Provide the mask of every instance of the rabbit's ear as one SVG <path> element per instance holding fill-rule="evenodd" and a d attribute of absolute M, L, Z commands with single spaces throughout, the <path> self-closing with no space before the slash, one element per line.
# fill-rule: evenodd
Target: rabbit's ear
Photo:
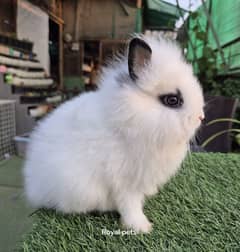
<path fill-rule="evenodd" d="M 151 59 L 152 51 L 148 44 L 144 41 L 138 38 L 135 38 L 130 41 L 128 55 L 128 64 L 129 74 L 132 80 L 136 80 L 138 78 L 137 73 L 138 73 L 143 69 L 145 65 L 149 63 L 150 59 Z"/>

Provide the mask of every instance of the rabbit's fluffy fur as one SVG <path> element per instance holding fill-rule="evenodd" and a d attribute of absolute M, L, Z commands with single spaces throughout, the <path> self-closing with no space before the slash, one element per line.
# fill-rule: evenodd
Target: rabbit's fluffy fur
<path fill-rule="evenodd" d="M 192 71 L 192 67 L 184 61 L 181 51 L 175 43 L 161 39 L 157 39 L 143 36 L 138 37 L 149 46 L 152 52 L 150 60 L 141 66 L 136 66 L 135 70 L 138 78 L 134 80 L 129 76 L 127 55 L 119 58 L 102 71 L 99 91 L 83 94 L 63 104 L 41 121 L 32 134 L 24 169 L 25 186 L 26 196 L 33 206 L 38 207 L 54 208 L 65 213 L 84 213 L 94 210 L 106 211 L 111 210 L 117 210 L 120 214 L 124 225 L 139 232 L 150 232 L 151 224 L 143 213 L 144 198 L 153 194 L 176 173 L 187 152 L 189 141 L 193 136 L 200 123 L 199 117 L 203 115 L 203 97 L 201 88 Z M 181 92 L 184 102 L 182 108 L 170 108 L 161 103 L 158 97 L 164 94 L 175 93 L 177 89 Z"/>

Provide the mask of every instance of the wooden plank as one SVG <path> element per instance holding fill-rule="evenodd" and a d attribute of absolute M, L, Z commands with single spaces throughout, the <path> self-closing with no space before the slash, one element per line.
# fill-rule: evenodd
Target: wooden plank
<path fill-rule="evenodd" d="M 6 68 L 6 73 L 12 74 L 12 75 L 25 78 L 44 78 L 46 77 L 46 73 L 43 71 L 27 71 L 15 68 Z"/>
<path fill-rule="evenodd" d="M 75 41 L 77 41 L 81 38 L 79 38 L 80 22 L 80 13 L 81 9 L 80 6 L 80 1 L 74 1 L 76 2 L 75 17 L 74 37 Z"/>
<path fill-rule="evenodd" d="M 0 64 L 6 65 L 9 66 L 28 67 L 27 68 L 41 69 L 42 67 L 40 63 L 39 62 L 35 62 L 27 60 L 25 60 L 15 59 L 3 56 L 0 56 Z"/>
<path fill-rule="evenodd" d="M 43 86 L 50 86 L 54 83 L 52 79 L 31 79 L 21 78 L 14 76 L 8 82 L 9 84 L 17 86 L 26 87 Z"/>
<path fill-rule="evenodd" d="M 36 54 L 30 53 L 26 53 L 22 52 L 19 50 L 17 50 L 11 47 L 5 46 L 7 45 L 0 44 L 0 54 L 9 56 L 11 57 L 24 59 L 31 60 L 35 58 L 36 56 Z"/>
<path fill-rule="evenodd" d="M 63 50 L 63 25 L 61 24 L 59 24 L 59 87 L 62 88 L 63 86 L 63 67 L 64 63 Z"/>

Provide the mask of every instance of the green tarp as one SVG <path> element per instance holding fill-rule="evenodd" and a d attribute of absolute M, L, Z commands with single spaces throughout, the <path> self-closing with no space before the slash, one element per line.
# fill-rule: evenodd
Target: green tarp
<path fill-rule="evenodd" d="M 223 52 L 225 61 L 229 67 L 229 72 L 237 68 L 240 68 L 240 41 L 238 41 L 240 38 L 240 1 L 232 0 L 225 1 L 215 0 L 207 0 L 206 4 L 208 8 L 214 28 L 216 32 L 217 36 Z M 204 46 L 201 39 L 196 38 L 196 24 L 200 25 L 201 29 L 207 34 L 207 42 L 210 47 L 216 51 L 217 55 L 217 65 L 218 67 L 223 63 L 219 53 L 216 41 L 213 35 L 212 29 L 208 24 L 206 15 L 202 6 L 201 5 L 197 11 L 198 15 L 196 19 L 192 18 L 189 18 L 188 23 L 188 28 L 189 38 L 194 46 L 197 58 L 201 58 L 203 54 L 203 50 Z M 193 49 L 188 41 L 188 50 L 187 57 L 190 61 L 194 61 Z M 195 65 L 195 69 L 197 72 L 197 68 Z"/>
<path fill-rule="evenodd" d="M 152 29 L 159 30 L 165 28 L 172 29 L 175 27 L 175 23 L 180 17 L 180 11 L 177 7 L 177 6 L 171 4 L 160 0 L 146 0 L 145 3 L 144 17 L 145 25 L 148 29 Z M 181 8 L 182 14 L 183 16 L 185 12 L 185 11 Z"/>

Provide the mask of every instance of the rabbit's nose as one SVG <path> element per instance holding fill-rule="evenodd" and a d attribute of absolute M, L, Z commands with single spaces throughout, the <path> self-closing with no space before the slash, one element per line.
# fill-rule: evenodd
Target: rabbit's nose
<path fill-rule="evenodd" d="M 205 116 L 203 115 L 201 115 L 198 117 L 200 121 L 204 123 L 205 119 Z"/>

